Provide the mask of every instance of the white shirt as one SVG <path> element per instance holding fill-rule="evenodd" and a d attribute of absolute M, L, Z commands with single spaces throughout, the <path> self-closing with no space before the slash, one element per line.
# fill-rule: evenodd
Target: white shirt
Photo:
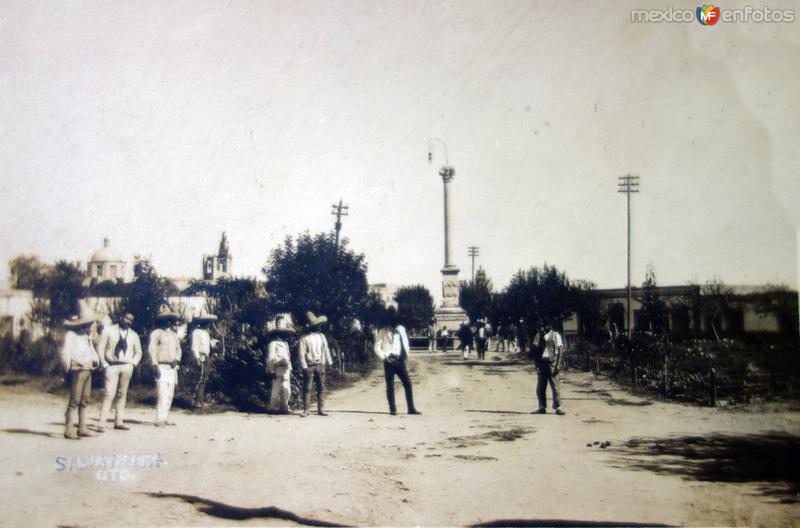
<path fill-rule="evenodd" d="M 399 324 L 395 329 L 387 328 L 380 329 L 376 335 L 376 337 L 373 351 L 378 358 L 385 360 L 391 356 L 400 357 L 403 347 L 405 347 L 407 356 L 410 352 L 410 348 L 408 339 L 405 328 Z"/>
<path fill-rule="evenodd" d="M 88 335 L 78 334 L 72 331 L 67 331 L 64 338 L 64 342 L 60 352 L 60 361 L 65 372 L 69 372 L 71 369 L 82 370 L 90 370 L 97 367 L 100 363 L 99 357 Z"/>
<path fill-rule="evenodd" d="M 142 357 L 142 350 L 139 336 L 131 327 L 124 331 L 116 324 L 110 326 L 103 330 L 98 347 L 101 364 L 105 367 L 110 364 L 129 363 L 135 366 L 138 365 Z M 117 344 L 124 339 L 127 344 L 125 352 L 121 356 L 117 356 L 116 351 Z"/>
<path fill-rule="evenodd" d="M 560 354 L 563 347 L 563 340 L 559 333 L 552 329 L 544 335 L 545 347 L 541 358 L 557 358 Z"/>
<path fill-rule="evenodd" d="M 333 363 L 327 340 L 321 332 L 313 332 L 302 337 L 299 342 L 300 358 L 300 364 L 302 369 L 307 369 L 309 365 L 313 366 L 318 365 L 332 365 Z"/>
<path fill-rule="evenodd" d="M 196 328 L 192 331 L 191 338 L 191 350 L 196 360 L 200 361 L 201 359 L 209 356 L 212 342 L 208 330 L 204 328 Z"/>
<path fill-rule="evenodd" d="M 151 333 L 148 346 L 148 354 L 152 364 L 180 362 L 182 354 L 179 339 L 176 333 L 170 329 L 156 329 Z"/>
<path fill-rule="evenodd" d="M 291 365 L 290 350 L 288 344 L 284 341 L 277 339 L 269 344 L 268 349 L 266 367 L 267 372 L 275 374 L 284 375 L 291 370 Z"/>

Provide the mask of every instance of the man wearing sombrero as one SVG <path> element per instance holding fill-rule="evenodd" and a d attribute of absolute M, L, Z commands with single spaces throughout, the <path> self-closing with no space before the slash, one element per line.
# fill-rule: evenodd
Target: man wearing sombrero
<path fill-rule="evenodd" d="M 276 319 L 275 326 L 268 331 L 268 335 L 271 340 L 268 346 L 266 362 L 266 370 L 272 379 L 270 405 L 269 407 L 271 411 L 289 415 L 289 401 L 291 393 L 291 357 L 288 339 L 295 334 L 295 330 L 287 324 L 283 317 Z"/>
<path fill-rule="evenodd" d="M 197 407 L 205 404 L 205 390 L 210 374 L 212 364 L 210 359 L 212 346 L 216 345 L 216 340 L 211 338 L 209 331 L 210 326 L 217 320 L 217 315 L 209 314 L 204 308 L 192 321 L 194 328 L 191 334 L 191 350 L 195 360 L 199 363 L 201 371 L 197 384 L 195 388 L 192 406 Z"/>
<path fill-rule="evenodd" d="M 86 414 L 91 395 L 91 372 L 99 367 L 100 359 L 89 336 L 91 327 L 97 318 L 85 305 L 81 304 L 79 315 L 73 317 L 64 322 L 64 326 L 68 329 L 65 335 L 63 345 L 60 351 L 60 362 L 67 376 L 70 387 L 70 395 L 65 417 L 65 429 L 64 436 L 69 439 L 77 440 L 81 437 L 94 436 L 88 429 Z M 77 408 L 78 418 L 78 427 L 76 432 L 74 415 Z"/>
<path fill-rule="evenodd" d="M 108 326 L 103 330 L 98 347 L 101 365 L 104 370 L 105 386 L 105 394 L 100 413 L 98 430 L 104 433 L 107 420 L 113 402 L 115 409 L 115 429 L 128 430 L 128 426 L 124 425 L 124 412 L 126 404 L 127 392 L 134 368 L 138 365 L 142 357 L 142 350 L 139 335 L 130 327 L 134 320 L 134 315 L 125 312 L 119 320 L 118 324 Z"/>
<path fill-rule="evenodd" d="M 321 326 L 327 323 L 327 317 L 323 315 L 318 317 L 310 311 L 306 313 L 308 324 L 306 334 L 299 340 L 299 347 L 300 365 L 303 370 L 303 414 L 307 416 L 310 403 L 310 384 L 312 376 L 316 386 L 318 415 L 327 416 L 324 409 L 324 383 L 327 366 L 333 364 L 331 355 L 326 337 L 320 330 Z"/>
<path fill-rule="evenodd" d="M 177 374 L 182 354 L 179 338 L 175 330 L 180 321 L 180 316 L 163 305 L 156 319 L 156 323 L 159 327 L 150 334 L 148 349 L 148 355 L 151 363 L 155 369 L 157 395 L 156 418 L 155 426 L 176 425 L 167 419 L 172 402 L 178 378 Z"/>

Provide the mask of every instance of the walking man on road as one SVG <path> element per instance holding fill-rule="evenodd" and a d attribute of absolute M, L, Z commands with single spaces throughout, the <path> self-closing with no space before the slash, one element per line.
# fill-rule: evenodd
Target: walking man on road
<path fill-rule="evenodd" d="M 478 359 L 481 360 L 485 359 L 485 355 L 487 347 L 488 342 L 489 332 L 487 326 L 485 322 L 480 319 L 477 324 L 477 330 L 475 335 L 476 347 L 477 351 Z"/>
<path fill-rule="evenodd" d="M 98 431 L 104 433 L 106 424 L 112 405 L 115 409 L 115 419 L 114 428 L 120 430 L 130 430 L 124 423 L 124 414 L 129 384 L 135 367 L 140 363 L 143 354 L 139 336 L 131 327 L 135 317 L 129 313 L 124 313 L 116 325 L 110 325 L 104 329 L 101 335 L 98 349 L 101 366 L 104 370 L 105 394 L 102 404 L 99 420 Z"/>
<path fill-rule="evenodd" d="M 328 416 L 324 409 L 324 386 L 326 370 L 333 363 L 327 339 L 319 328 L 327 322 L 327 317 L 323 315 L 317 318 L 311 311 L 306 313 L 308 320 L 307 333 L 300 339 L 299 344 L 300 365 L 303 371 L 303 414 L 308 416 L 308 409 L 310 405 L 310 387 L 312 379 L 316 386 L 317 400 L 317 414 L 321 416 Z"/>
<path fill-rule="evenodd" d="M 404 326 L 398 322 L 395 307 L 390 307 L 386 312 L 382 327 L 377 331 L 374 348 L 374 352 L 383 362 L 386 386 L 386 393 L 391 415 L 397 415 L 395 400 L 394 383 L 395 374 L 403 385 L 406 399 L 408 414 L 413 415 L 421 414 L 414 405 L 412 384 L 408 372 L 406 363 L 410 349 L 407 334 Z"/>
<path fill-rule="evenodd" d="M 533 414 L 546 414 L 546 391 L 548 384 L 551 388 L 553 401 L 552 407 L 557 415 L 566 414 L 560 408 L 559 371 L 564 344 L 563 338 L 554 328 L 552 323 L 546 323 L 542 328 L 534 340 L 535 361 L 537 370 L 537 385 L 536 390 L 539 407 Z"/>
<path fill-rule="evenodd" d="M 182 354 L 179 337 L 176 332 L 181 317 L 167 307 L 163 307 L 156 319 L 156 323 L 159 327 L 150 334 L 148 349 L 149 359 L 155 370 L 157 395 L 156 416 L 156 426 L 175 425 L 175 423 L 168 420 L 168 414 L 172 404 L 174 393 L 178 380 L 178 370 Z"/>

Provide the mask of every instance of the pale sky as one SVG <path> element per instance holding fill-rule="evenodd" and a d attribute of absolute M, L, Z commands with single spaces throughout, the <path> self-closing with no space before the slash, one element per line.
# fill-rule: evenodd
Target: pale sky
<path fill-rule="evenodd" d="M 480 246 L 479 262 L 499 287 L 517 270 L 547 262 L 606 288 L 625 285 L 626 212 L 624 195 L 617 194 L 617 177 L 629 173 L 641 176 L 641 192 L 633 198 L 633 283 L 640 284 L 650 263 L 661 286 L 718 277 L 730 284 L 783 283 L 797 287 L 800 178 L 800 21 L 787 24 L 632 24 L 630 9 L 676 7 L 695 9 L 698 3 L 662 2 L 405 1 L 0 2 L 0 238 L 0 279 L 7 277 L 7 261 L 19 253 L 86 261 L 106 236 L 129 263 L 134 254 L 151 255 L 160 274 L 199 277 L 202 255 L 216 250 L 221 231 L 228 231 L 237 275 L 258 275 L 271 250 L 288 234 L 332 229 L 331 204 L 342 198 L 351 208 L 342 230 L 354 249 L 367 255 L 370 282 L 427 285 L 438 298 L 443 260 L 441 149 L 428 164 L 426 139 L 444 138 L 454 170 L 453 253 L 465 279 L 470 273 L 467 246 Z M 769 8 L 800 9 L 793 3 L 769 2 Z"/>

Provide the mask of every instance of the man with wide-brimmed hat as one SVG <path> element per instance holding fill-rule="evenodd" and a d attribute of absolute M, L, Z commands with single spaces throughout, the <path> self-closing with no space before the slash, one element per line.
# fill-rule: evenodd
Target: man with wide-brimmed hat
<path fill-rule="evenodd" d="M 268 346 L 267 355 L 265 363 L 267 373 L 272 378 L 270 403 L 269 407 L 271 411 L 283 414 L 289 414 L 289 401 L 291 394 L 291 355 L 288 339 L 295 335 L 295 330 L 288 323 L 284 317 L 278 317 L 272 327 L 268 331 L 268 335 L 271 340 Z"/>
<path fill-rule="evenodd" d="M 204 309 L 191 321 L 194 328 L 191 333 L 191 350 L 195 360 L 199 363 L 201 371 L 197 384 L 195 388 L 192 406 L 197 407 L 205 404 L 205 389 L 209 378 L 212 365 L 211 358 L 211 350 L 218 340 L 211 338 L 209 330 L 215 320 L 217 320 L 217 316 L 209 313 Z"/>
<path fill-rule="evenodd" d="M 93 436 L 88 427 L 86 412 L 91 398 L 91 372 L 100 366 L 100 359 L 90 337 L 90 330 L 97 317 L 88 307 L 81 303 L 80 308 L 80 313 L 64 322 L 64 326 L 68 329 L 65 335 L 63 345 L 60 351 L 60 362 L 67 376 L 70 387 L 70 395 L 65 417 L 65 437 L 76 440 L 82 437 Z M 74 414 L 77 408 L 78 418 L 78 427 L 76 431 Z"/>
<path fill-rule="evenodd" d="M 377 357 L 383 361 L 386 389 L 386 393 L 390 414 L 397 415 L 395 399 L 394 380 L 396 375 L 399 378 L 404 388 L 408 414 L 413 415 L 423 414 L 415 408 L 413 394 L 413 388 L 406 364 L 409 354 L 410 346 L 406 330 L 402 324 L 395 308 L 391 305 L 381 316 L 380 327 L 376 333 L 373 351 Z"/>
<path fill-rule="evenodd" d="M 156 426 L 175 425 L 167 419 L 172 402 L 178 379 L 177 375 L 182 353 L 176 329 L 180 322 L 180 316 L 167 306 L 162 306 L 160 312 L 156 318 L 157 329 L 150 333 L 148 348 L 149 359 L 155 370 L 157 395 L 156 416 Z"/>
<path fill-rule="evenodd" d="M 114 428 L 120 430 L 126 430 L 130 428 L 124 424 L 124 412 L 126 404 L 127 392 L 134 368 L 138 365 L 142 357 L 142 350 L 139 336 L 131 327 L 135 317 L 129 313 L 125 313 L 119 319 L 117 324 L 107 326 L 102 332 L 98 348 L 101 366 L 104 370 L 105 394 L 100 413 L 98 430 L 104 433 L 106 423 L 112 404 L 115 408 L 115 423 Z"/>
<path fill-rule="evenodd" d="M 303 414 L 307 416 L 310 403 L 310 385 L 312 377 L 316 386 L 318 415 L 327 416 L 324 409 L 324 384 L 327 367 L 333 363 L 327 339 L 321 331 L 321 327 L 328 321 L 325 315 L 317 316 L 310 311 L 306 313 L 308 321 L 305 335 L 299 340 L 299 347 L 300 365 L 303 370 Z"/>

